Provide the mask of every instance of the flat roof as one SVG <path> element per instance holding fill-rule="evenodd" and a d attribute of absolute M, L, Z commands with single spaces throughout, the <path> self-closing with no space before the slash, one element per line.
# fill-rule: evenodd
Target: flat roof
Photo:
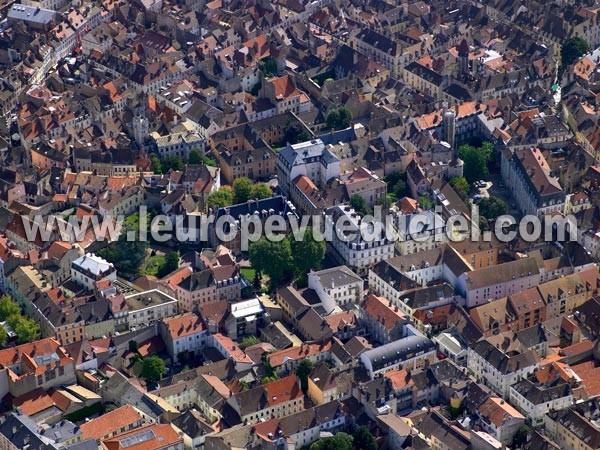
<path fill-rule="evenodd" d="M 146 291 L 130 295 L 125 297 L 125 301 L 131 310 L 138 310 L 160 305 L 163 304 L 178 301 L 176 299 L 156 289 Z"/>
<path fill-rule="evenodd" d="M 237 318 L 254 316 L 258 314 L 263 312 L 263 307 L 259 300 L 255 298 L 243 302 L 235 303 L 231 305 L 231 313 L 237 320 Z"/>

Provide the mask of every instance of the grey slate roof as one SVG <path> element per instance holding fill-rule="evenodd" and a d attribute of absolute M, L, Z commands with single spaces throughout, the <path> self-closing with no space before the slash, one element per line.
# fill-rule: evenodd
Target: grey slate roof
<path fill-rule="evenodd" d="M 392 363 L 405 360 L 411 354 L 422 351 L 428 352 L 435 349 L 435 345 L 427 338 L 423 336 L 410 336 L 366 351 L 362 354 L 371 361 L 374 371 L 382 368 L 388 363 Z"/>

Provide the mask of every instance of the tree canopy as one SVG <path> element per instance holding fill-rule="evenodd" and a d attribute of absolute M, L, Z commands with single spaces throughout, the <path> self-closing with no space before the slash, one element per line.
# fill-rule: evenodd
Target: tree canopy
<path fill-rule="evenodd" d="M 215 167 L 218 165 L 215 160 L 209 157 L 197 149 L 191 149 L 188 160 L 188 164 L 198 165 L 202 164 Z"/>
<path fill-rule="evenodd" d="M 216 209 L 227 206 L 231 206 L 234 201 L 234 194 L 232 189 L 228 186 L 222 186 L 220 189 L 209 194 L 207 200 L 207 206 L 210 208 Z"/>
<path fill-rule="evenodd" d="M 366 215 L 370 213 L 369 207 L 367 205 L 363 197 L 358 194 L 354 194 L 350 199 L 350 204 L 353 209 L 361 215 Z"/>
<path fill-rule="evenodd" d="M 6 321 L 10 317 L 14 315 L 21 315 L 21 309 L 18 303 L 11 298 L 7 295 L 3 295 L 0 299 L 0 321 Z"/>
<path fill-rule="evenodd" d="M 464 163 L 464 177 L 469 184 L 488 176 L 489 172 L 488 167 L 488 163 L 491 161 L 493 153 L 493 147 L 490 143 L 486 142 L 480 147 L 474 147 L 470 145 L 464 145 L 459 148 L 459 154 Z"/>
<path fill-rule="evenodd" d="M 139 239 L 139 215 L 136 219 L 129 221 L 124 221 L 117 242 L 111 242 L 108 246 L 101 249 L 96 253 L 100 256 L 113 264 L 118 272 L 134 275 L 138 275 L 147 255 L 148 241 Z M 130 240 L 126 237 L 131 230 L 135 235 L 135 239 Z"/>
<path fill-rule="evenodd" d="M 561 59 L 563 67 L 568 66 L 572 64 L 589 51 L 589 46 L 586 40 L 580 37 L 572 37 L 563 42 L 561 50 Z"/>
<path fill-rule="evenodd" d="M 183 161 L 180 157 L 176 156 L 171 156 L 164 158 L 161 162 L 161 169 L 164 174 L 170 170 L 178 171 L 183 169 L 184 165 Z"/>
<path fill-rule="evenodd" d="M 251 198 L 254 184 L 251 180 L 245 177 L 241 177 L 234 180 L 233 184 L 234 200 L 235 204 L 247 202 Z"/>
<path fill-rule="evenodd" d="M 167 373 L 166 365 L 163 359 L 157 356 L 149 356 L 143 360 L 142 370 L 140 376 L 147 381 L 151 382 L 155 382 L 161 379 L 162 376 Z"/>
<path fill-rule="evenodd" d="M 366 426 L 362 425 L 355 430 L 353 434 L 353 446 L 354 450 L 377 450 L 378 448 L 377 444 L 368 428 Z"/>
<path fill-rule="evenodd" d="M 309 448 L 311 450 L 353 450 L 353 440 L 352 436 L 346 433 L 342 432 L 338 432 L 333 436 L 321 439 L 313 443 Z"/>
<path fill-rule="evenodd" d="M 350 110 L 344 106 L 340 108 L 329 111 L 326 117 L 326 123 L 328 129 L 338 130 L 347 128 L 351 125 L 352 121 L 352 114 Z"/>
<path fill-rule="evenodd" d="M 304 142 L 310 140 L 310 134 L 297 123 L 292 124 L 288 125 L 284 132 L 284 136 L 281 143 L 284 145 L 291 144 L 296 144 L 300 142 Z"/>
<path fill-rule="evenodd" d="M 352 435 L 342 432 L 337 432 L 334 436 L 320 439 L 312 444 L 309 448 L 309 450 L 377 450 L 378 446 L 368 428 L 364 425 L 357 428 Z"/>
<path fill-rule="evenodd" d="M 308 271 L 312 269 L 318 269 L 325 255 L 325 241 L 318 242 L 314 239 L 313 228 L 307 227 L 301 240 L 297 242 L 292 234 L 278 242 L 274 242 L 263 236 L 258 241 L 250 243 L 249 250 L 249 259 L 253 269 L 258 273 L 267 275 L 270 280 L 270 287 L 275 288 L 294 278 L 304 279 Z"/>
<path fill-rule="evenodd" d="M 406 196 L 409 195 L 406 180 L 406 171 L 399 171 L 390 174 L 384 178 L 387 184 L 388 194 L 392 196 L 392 200 L 397 200 Z"/>
<path fill-rule="evenodd" d="M 249 250 L 249 259 L 253 268 L 258 271 L 269 276 L 271 287 L 274 288 L 289 280 L 294 272 L 290 240 L 286 238 L 278 242 L 274 242 L 263 236 L 258 241 L 250 243 Z"/>
<path fill-rule="evenodd" d="M 489 196 L 491 197 L 481 199 L 478 204 L 480 216 L 482 216 L 489 220 L 494 220 L 500 216 L 505 214 L 509 211 L 506 202 L 494 196 Z"/>
<path fill-rule="evenodd" d="M 271 189 L 267 184 L 263 183 L 257 183 L 253 185 L 253 187 L 251 197 L 251 198 L 259 200 L 271 197 L 273 193 Z"/>
<path fill-rule="evenodd" d="M 463 201 L 467 199 L 470 189 L 470 185 L 464 177 L 454 177 L 449 180 L 449 183 L 461 198 Z"/>
<path fill-rule="evenodd" d="M 9 319 L 9 323 L 17 334 L 19 344 L 33 342 L 40 339 L 41 333 L 39 325 L 36 321 L 23 316 L 11 316 L 15 319 L 11 324 Z"/>
<path fill-rule="evenodd" d="M 179 264 L 180 260 L 179 255 L 177 251 L 169 251 L 166 255 L 164 264 L 160 268 L 157 275 L 160 279 L 161 278 L 169 274 L 179 268 Z"/>
<path fill-rule="evenodd" d="M 296 374 L 300 382 L 302 391 L 305 393 L 308 391 L 308 378 L 313 368 L 313 364 L 311 360 L 307 359 L 303 359 L 298 365 L 296 369 Z"/>
<path fill-rule="evenodd" d="M 307 227 L 303 239 L 297 242 L 293 237 L 293 234 L 289 237 L 291 244 L 292 255 L 294 268 L 296 272 L 296 276 L 305 276 L 311 269 L 318 270 L 325 255 L 326 246 L 324 241 L 317 242 L 314 238 L 314 235 L 312 227 Z"/>
<path fill-rule="evenodd" d="M 3 295 L 0 299 L 0 321 L 6 321 L 9 326 L 17 333 L 19 344 L 32 342 L 40 338 L 41 333 L 39 324 L 35 321 L 23 315 L 21 308 L 17 302 L 7 295 Z M 0 345 L 5 345 L 7 338 L 7 334 L 5 328 L 0 326 Z"/>

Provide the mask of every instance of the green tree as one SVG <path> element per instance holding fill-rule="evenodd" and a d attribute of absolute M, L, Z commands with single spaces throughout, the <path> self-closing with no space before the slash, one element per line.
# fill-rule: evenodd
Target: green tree
<path fill-rule="evenodd" d="M 343 129 L 347 128 L 351 125 L 352 119 L 352 115 L 351 111 L 347 108 L 343 107 L 338 110 L 339 120 L 338 125 L 338 129 Z"/>
<path fill-rule="evenodd" d="M 245 177 L 241 177 L 234 180 L 233 185 L 233 190 L 236 204 L 241 203 L 248 201 L 251 197 L 252 191 L 254 186 L 253 182 L 249 179 Z"/>
<path fill-rule="evenodd" d="M 464 177 L 470 184 L 480 179 L 487 177 L 488 173 L 489 173 L 487 165 L 491 157 L 488 148 L 482 146 L 479 148 L 468 145 L 464 145 L 459 148 L 459 154 L 464 163 Z"/>
<path fill-rule="evenodd" d="M 259 272 L 257 271 L 256 271 L 252 282 L 253 286 L 253 287 L 256 291 L 260 290 L 261 286 L 261 277 Z"/>
<path fill-rule="evenodd" d="M 14 315 L 21 315 L 21 308 L 17 302 L 7 295 L 3 295 L 0 299 L 0 321 L 6 321 L 10 317 Z"/>
<path fill-rule="evenodd" d="M 334 109 L 327 114 L 326 119 L 326 124 L 328 129 L 337 129 L 340 118 L 338 110 Z"/>
<path fill-rule="evenodd" d="M 313 443 L 309 448 L 311 450 L 353 450 L 353 438 L 349 434 L 342 432 L 337 432 L 334 436 L 321 439 Z"/>
<path fill-rule="evenodd" d="M 452 187 L 463 200 L 467 200 L 470 189 L 470 185 L 464 177 L 454 177 L 449 180 L 449 183 Z"/>
<path fill-rule="evenodd" d="M 161 163 L 162 172 L 165 173 L 170 170 L 179 171 L 185 167 L 181 158 L 177 156 L 170 156 L 163 159 Z"/>
<path fill-rule="evenodd" d="M 217 166 L 215 160 L 209 157 L 199 150 L 194 147 L 190 152 L 188 160 L 188 164 L 193 165 L 198 165 L 202 164 L 215 167 Z"/>
<path fill-rule="evenodd" d="M 104 405 L 104 412 L 107 413 L 111 412 L 117 409 L 118 407 L 113 403 L 108 403 Z"/>
<path fill-rule="evenodd" d="M 283 145 L 287 145 L 288 143 L 292 145 L 300 142 L 304 142 L 310 140 L 310 134 L 298 124 L 294 123 L 287 126 L 285 130 L 282 142 Z"/>
<path fill-rule="evenodd" d="M 196 149 L 192 149 L 190 152 L 188 159 L 188 164 L 195 165 L 201 164 L 203 161 L 202 159 L 202 155 L 200 151 Z"/>
<path fill-rule="evenodd" d="M 167 373 L 167 369 L 165 363 L 163 359 L 157 356 L 151 356 L 144 359 L 143 362 L 141 374 L 140 376 L 147 381 L 151 382 L 155 382 L 161 379 L 162 376 Z"/>
<path fill-rule="evenodd" d="M 479 218 L 478 223 L 479 221 L 479 228 L 480 232 L 490 231 L 489 230 L 490 228 L 488 220 L 486 217 L 480 215 Z"/>
<path fill-rule="evenodd" d="M 162 166 L 160 160 L 156 154 L 152 153 L 149 156 L 152 168 L 154 172 L 155 173 L 159 174 L 163 173 Z"/>
<path fill-rule="evenodd" d="M 586 40 L 580 37 L 572 37 L 563 42 L 561 50 L 561 59 L 563 67 L 569 66 L 589 51 L 589 46 Z"/>
<path fill-rule="evenodd" d="M 266 237 L 262 237 L 257 241 L 250 244 L 249 251 L 249 259 L 253 268 L 261 273 L 269 276 L 270 280 L 270 288 L 275 288 L 291 278 L 293 271 L 291 247 L 289 239 L 284 239 L 278 242 L 274 242 Z"/>
<path fill-rule="evenodd" d="M 353 446 L 354 450 L 377 450 L 378 446 L 369 430 L 366 426 L 362 425 L 355 430 L 353 434 Z"/>
<path fill-rule="evenodd" d="M 263 183 L 256 183 L 258 184 L 254 184 L 252 190 L 251 194 L 251 198 L 259 200 L 272 197 L 273 193 L 271 189 L 267 184 Z"/>
<path fill-rule="evenodd" d="M 278 69 L 277 62 L 273 57 L 267 57 L 260 61 L 259 65 L 259 69 L 264 73 L 266 77 L 270 77 L 275 75 L 278 73 Z"/>
<path fill-rule="evenodd" d="M 41 335 L 39 324 L 33 320 L 22 316 L 11 316 L 14 317 L 18 317 L 14 323 L 10 324 L 14 330 L 17 334 L 19 344 L 21 344 L 33 342 L 39 339 Z"/>
<path fill-rule="evenodd" d="M 228 186 L 223 186 L 218 190 L 210 193 L 207 199 L 207 206 L 210 208 L 217 209 L 223 207 L 232 205 L 234 201 L 234 195 L 232 189 Z"/>
<path fill-rule="evenodd" d="M 169 251 L 166 256 L 164 264 L 160 268 L 157 275 L 160 279 L 161 278 L 169 274 L 179 268 L 179 264 L 180 260 L 179 255 L 177 251 Z"/>
<path fill-rule="evenodd" d="M 242 350 L 245 350 L 247 347 L 260 343 L 260 341 L 257 337 L 253 336 L 245 336 L 241 341 L 239 345 Z"/>
<path fill-rule="evenodd" d="M 261 380 L 261 384 L 264 385 L 277 380 L 277 377 L 275 376 L 264 376 Z"/>
<path fill-rule="evenodd" d="M 419 205 L 423 210 L 427 210 L 431 209 L 434 205 L 434 203 L 431 198 L 430 194 L 427 193 L 420 195 L 418 201 Z"/>
<path fill-rule="evenodd" d="M 365 215 L 369 214 L 369 209 L 364 199 L 364 198 L 357 194 L 354 194 L 350 199 L 350 204 L 353 209 L 361 215 Z"/>
<path fill-rule="evenodd" d="M 296 241 L 291 233 L 289 237 L 292 253 L 293 262 L 296 273 L 296 276 L 306 277 L 308 272 L 312 269 L 314 270 L 318 270 L 321 262 L 325 256 L 326 246 L 324 241 L 317 242 L 314 237 L 314 233 L 312 227 L 307 227 L 305 231 L 303 239 L 300 241 Z"/>
<path fill-rule="evenodd" d="M 308 378 L 313 368 L 313 364 L 311 360 L 307 359 L 303 359 L 298 365 L 295 372 L 297 376 L 300 381 L 301 389 L 305 394 L 308 390 Z"/>
<path fill-rule="evenodd" d="M 327 128 L 336 130 L 348 128 L 352 122 L 352 114 L 350 110 L 346 107 L 342 107 L 338 109 L 333 109 L 327 113 L 326 120 Z"/>
<path fill-rule="evenodd" d="M 521 448 L 523 444 L 527 442 L 528 437 L 531 432 L 531 428 L 525 425 L 520 427 L 513 437 L 513 442 L 512 440 L 511 448 Z"/>
<path fill-rule="evenodd" d="M 110 262 L 114 265 L 118 272 L 122 272 L 133 275 L 138 275 L 147 255 L 148 241 L 139 239 L 139 227 L 131 222 L 124 222 L 117 242 L 113 242 L 98 251 L 98 255 Z M 133 232 L 135 238 L 131 240 L 127 238 L 129 232 Z"/>
<path fill-rule="evenodd" d="M 134 340 L 130 340 L 128 343 L 129 351 L 133 353 L 137 353 L 138 351 L 138 343 Z"/>
<path fill-rule="evenodd" d="M 7 330 L 4 327 L 0 326 L 0 346 L 2 346 L 2 347 L 6 345 L 8 338 Z"/>
<path fill-rule="evenodd" d="M 490 196 L 490 197 L 481 199 L 478 204 L 480 216 L 482 216 L 490 220 L 494 220 L 500 216 L 505 214 L 509 211 L 506 202 L 496 197 Z"/>
<path fill-rule="evenodd" d="M 397 200 L 406 196 L 409 195 L 406 180 L 406 171 L 399 171 L 390 174 L 384 179 L 388 186 L 388 194 L 391 194 L 393 200 Z"/>

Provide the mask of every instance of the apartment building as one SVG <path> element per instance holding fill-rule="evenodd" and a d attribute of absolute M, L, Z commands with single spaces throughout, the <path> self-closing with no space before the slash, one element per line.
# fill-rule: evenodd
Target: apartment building
<path fill-rule="evenodd" d="M 313 140 L 287 146 L 279 151 L 277 155 L 277 171 L 279 186 L 285 195 L 289 195 L 292 188 L 292 183 L 301 175 L 307 176 L 317 187 L 323 188 L 329 180 L 339 177 L 341 172 L 340 166 L 342 161 L 333 153 L 329 149 L 321 139 L 313 139 Z"/>
<path fill-rule="evenodd" d="M 394 257 L 394 243 L 388 240 L 383 229 L 379 230 L 372 229 L 372 224 L 362 222 L 362 217 L 348 205 L 338 205 L 327 210 L 325 220 L 325 226 L 333 230 L 332 240 L 327 243 L 328 249 L 334 258 L 360 275 L 368 272 L 369 267 L 380 261 Z M 345 227 L 343 232 L 341 226 Z"/>
<path fill-rule="evenodd" d="M 566 204 L 566 196 L 560 184 L 551 174 L 550 168 L 545 158 L 538 148 L 528 148 L 521 150 L 517 150 L 513 153 L 503 152 L 501 160 L 501 169 L 504 182 L 509 188 L 522 213 L 540 217 L 554 213 L 564 213 Z"/>

